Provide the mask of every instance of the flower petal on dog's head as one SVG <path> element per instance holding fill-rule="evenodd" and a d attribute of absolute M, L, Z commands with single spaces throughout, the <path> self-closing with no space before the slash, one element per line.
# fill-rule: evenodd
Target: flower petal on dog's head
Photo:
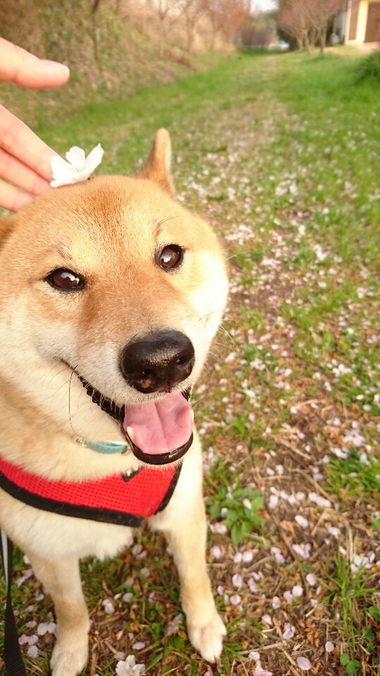
<path fill-rule="evenodd" d="M 100 163 L 104 152 L 99 143 L 90 153 L 86 158 L 83 150 L 76 146 L 72 147 L 66 154 L 67 161 L 58 156 L 52 157 L 50 162 L 51 166 L 53 179 L 50 183 L 51 187 L 58 187 L 73 184 L 87 180 L 91 174 Z"/>
<path fill-rule="evenodd" d="M 51 157 L 50 163 L 52 171 L 53 180 L 50 182 L 51 187 L 58 187 L 63 185 L 67 185 L 71 184 L 75 182 L 75 178 L 78 174 L 77 170 L 69 163 L 58 156 Z"/>
<path fill-rule="evenodd" d="M 99 143 L 89 154 L 85 162 L 85 170 L 89 172 L 89 176 L 100 163 L 103 157 L 104 151 Z"/>
<path fill-rule="evenodd" d="M 66 158 L 69 163 L 78 171 L 82 171 L 85 167 L 86 159 L 84 150 L 74 145 L 66 154 Z"/>

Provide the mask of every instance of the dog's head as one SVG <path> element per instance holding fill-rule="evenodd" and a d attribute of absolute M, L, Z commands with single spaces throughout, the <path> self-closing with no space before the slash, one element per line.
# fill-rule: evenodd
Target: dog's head
<path fill-rule="evenodd" d="M 187 394 L 203 367 L 210 343 L 217 329 L 226 300 L 227 286 L 224 258 L 215 234 L 204 221 L 185 210 L 174 198 L 170 169 L 170 139 L 166 130 L 159 130 L 145 166 L 134 179 L 117 176 L 104 176 L 79 184 L 49 191 L 11 218 L 3 220 L 0 254 L 0 338 L 1 342 L 0 369 L 3 378 L 23 396 L 26 409 L 29 401 L 39 401 L 46 414 L 66 430 L 94 439 L 130 437 L 135 455 L 146 462 L 161 464 L 174 460 L 189 448 L 192 431 L 192 416 Z"/>

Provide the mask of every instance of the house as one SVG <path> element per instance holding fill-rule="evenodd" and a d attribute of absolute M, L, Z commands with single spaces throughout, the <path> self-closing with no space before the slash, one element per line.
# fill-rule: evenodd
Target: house
<path fill-rule="evenodd" d="M 377 0 L 348 0 L 346 10 L 337 16 L 334 20 L 333 32 L 338 36 L 340 41 L 345 44 L 353 44 L 376 43 L 380 42 L 380 2 Z"/>

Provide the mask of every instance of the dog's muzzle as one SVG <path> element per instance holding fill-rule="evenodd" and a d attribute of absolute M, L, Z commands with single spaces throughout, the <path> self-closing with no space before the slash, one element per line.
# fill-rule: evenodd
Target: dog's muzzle
<path fill-rule="evenodd" d="M 125 437 L 131 450 L 138 459 L 148 464 L 163 465 L 177 461 L 189 450 L 193 441 L 193 412 L 189 401 L 191 388 L 187 385 L 182 392 L 177 386 L 190 375 L 195 362 L 195 355 L 193 346 L 189 339 L 179 331 L 169 330 L 151 334 L 128 343 L 122 351 L 120 359 L 120 369 L 125 379 L 131 387 L 144 394 L 159 394 L 154 400 L 150 396 L 145 403 L 120 405 L 107 398 L 89 382 L 75 369 L 79 379 L 94 403 L 116 420 L 121 423 L 121 432 Z M 110 444 L 103 442 L 96 445 L 109 448 Z M 178 389 L 173 392 L 175 385 Z M 87 440 L 87 446 L 91 446 Z"/>
<path fill-rule="evenodd" d="M 127 344 L 121 353 L 120 362 L 120 369 L 128 384 L 143 394 L 165 393 L 164 397 L 157 400 L 151 400 L 143 404 L 125 407 L 125 415 L 122 425 L 122 431 L 130 442 L 132 450 L 138 459 L 149 464 L 161 465 L 171 463 L 181 458 L 191 446 L 193 439 L 193 414 L 186 393 L 172 392 L 173 388 L 188 378 L 195 364 L 195 355 L 192 343 L 183 333 L 175 330 L 167 330 L 148 334 Z"/>

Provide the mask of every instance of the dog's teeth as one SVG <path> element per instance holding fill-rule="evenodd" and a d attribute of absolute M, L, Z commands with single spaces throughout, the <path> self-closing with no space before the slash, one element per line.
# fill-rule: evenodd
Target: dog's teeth
<path fill-rule="evenodd" d="M 126 430 L 127 434 L 130 439 L 132 443 L 135 443 L 134 433 L 132 428 L 129 426 L 127 426 Z"/>

